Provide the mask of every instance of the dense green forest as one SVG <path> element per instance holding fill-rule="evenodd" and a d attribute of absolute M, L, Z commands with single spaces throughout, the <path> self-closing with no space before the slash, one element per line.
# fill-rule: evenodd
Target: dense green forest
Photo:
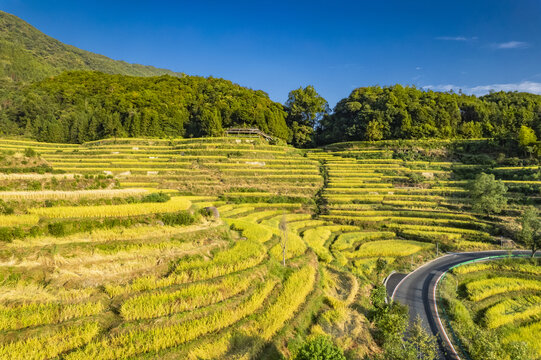
<path fill-rule="evenodd" d="M 42 141 L 79 143 L 114 136 L 193 137 L 222 135 L 224 128 L 232 126 L 254 126 L 278 138 L 286 140 L 296 146 L 306 147 L 337 142 L 366 140 L 439 138 L 443 139 L 492 137 L 518 139 L 520 131 L 528 144 L 536 141 L 541 134 L 541 96 L 527 93 L 499 92 L 479 97 L 464 94 L 436 92 L 398 85 L 386 87 L 363 87 L 355 89 L 331 111 L 327 102 L 312 86 L 291 90 L 285 105 L 271 101 L 265 92 L 252 90 L 223 79 L 189 76 L 163 69 L 117 61 L 64 44 L 42 33 L 17 17 L 0 11 L 0 134 L 29 136 Z"/>
<path fill-rule="evenodd" d="M 264 92 L 251 90 L 222 79 L 188 76 L 168 70 L 118 61 L 64 44 L 44 34 L 16 16 L 0 11 L 0 134 L 29 136 L 44 141 L 78 143 L 113 136 L 149 136 L 164 137 L 222 135 L 224 127 L 235 125 L 255 126 L 279 138 L 288 139 L 292 136 L 285 122 L 287 115 L 282 105 L 272 102 Z"/>
<path fill-rule="evenodd" d="M 217 136 L 223 134 L 223 128 L 235 125 L 254 126 L 274 136 L 285 139 L 290 135 L 285 121 L 286 115 L 282 105 L 271 101 L 266 93 L 245 88 L 226 80 L 191 76 L 175 77 L 165 75 L 158 77 L 138 77 L 105 74 L 96 72 L 76 71 L 64 73 L 12 92 L 4 99 L 3 110 L 0 114 L 0 132 L 7 134 L 16 134 L 30 136 L 42 141 L 79 143 L 106 137 L 137 137 L 141 136 L 164 137 L 180 137 Z"/>
<path fill-rule="evenodd" d="M 16 16 L 0 11 L 0 88 L 16 84 L 41 80 L 49 76 L 56 75 L 67 70 L 95 70 L 107 73 L 140 76 L 155 76 L 165 74 L 182 76 L 182 75 L 169 70 L 129 63 L 122 61 L 116 61 L 101 55 L 92 53 L 63 43 L 44 34 Z"/>
<path fill-rule="evenodd" d="M 317 127 L 317 143 L 323 144 L 346 141 L 394 139 L 459 138 L 480 138 L 485 137 L 516 138 L 521 127 L 525 126 L 534 130 L 538 136 L 541 135 L 541 96 L 527 93 L 509 92 L 498 92 L 479 97 L 471 95 L 425 91 L 411 87 L 396 85 L 388 87 L 364 87 L 353 90 L 349 96 L 338 102 L 332 114 L 323 117 Z"/>
<path fill-rule="evenodd" d="M 1 134 L 29 136 L 43 141 L 79 143 L 106 137 L 136 137 L 140 136 L 175 137 L 221 136 L 225 128 L 233 126 L 257 127 L 265 132 L 299 146 L 309 146 L 348 141 L 394 139 L 510 138 L 518 139 L 521 129 L 530 131 L 528 143 L 534 142 L 541 134 L 541 96 L 527 93 L 499 92 L 480 97 L 461 94 L 427 91 L 399 85 L 388 87 L 367 87 L 355 89 L 347 98 L 341 100 L 331 112 L 326 101 L 310 86 L 291 91 L 286 106 L 273 102 L 265 92 L 252 90 L 222 79 L 191 76 L 175 77 L 165 75 L 157 77 L 138 77 L 86 71 L 71 71 L 16 89 L 5 91 L 1 98 L 0 129 Z"/>

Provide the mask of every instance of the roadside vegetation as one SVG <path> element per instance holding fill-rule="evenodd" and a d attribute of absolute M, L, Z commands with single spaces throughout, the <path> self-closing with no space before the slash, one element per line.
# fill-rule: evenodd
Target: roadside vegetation
<path fill-rule="evenodd" d="M 541 265 L 539 259 L 509 258 L 469 264 L 457 267 L 442 281 L 440 294 L 451 333 L 455 335 L 456 348 L 474 360 L 479 359 L 537 359 L 541 357 L 541 350 L 538 339 L 541 315 Z"/>

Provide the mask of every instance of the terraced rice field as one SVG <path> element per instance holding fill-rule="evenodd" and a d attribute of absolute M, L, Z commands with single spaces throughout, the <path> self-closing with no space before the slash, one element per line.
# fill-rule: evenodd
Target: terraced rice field
<path fill-rule="evenodd" d="M 455 321 L 450 321 L 456 333 L 459 336 L 465 350 L 474 347 L 468 331 L 477 331 L 493 338 L 499 338 L 504 347 L 519 343 L 526 347 L 528 358 L 535 359 L 541 358 L 541 347 L 538 339 L 541 320 L 541 267 L 538 259 L 504 259 L 484 262 L 473 263 L 457 267 L 453 270 L 452 274 L 443 285 L 444 289 L 456 286 L 459 290 L 458 295 L 453 295 L 454 291 L 446 291 L 444 296 L 450 305 L 450 319 L 461 319 L 460 324 Z M 471 358 L 476 359 L 475 354 Z"/>
<path fill-rule="evenodd" d="M 307 334 L 330 333 L 340 345 L 361 359 L 378 351 L 363 309 L 367 307 L 367 290 L 374 278 L 377 259 L 386 259 L 387 269 L 407 270 L 435 256 L 437 248 L 455 250 L 494 248 L 495 221 L 468 211 L 464 183 L 450 181 L 453 164 L 446 162 L 407 162 L 395 158 L 393 150 L 372 148 L 332 151 L 304 151 L 251 138 L 210 138 L 206 139 L 110 139 L 80 145 L 46 144 L 20 140 L 0 139 L 0 150 L 15 160 L 0 170 L 0 198 L 9 209 L 0 218 L 0 359 L 57 358 L 69 359 L 180 358 L 195 359 L 276 357 L 290 355 Z M 517 299 L 510 308 L 535 303 L 537 294 Z M 31 161 L 20 156 L 29 147 L 41 156 Z M 420 184 L 406 183 L 413 172 L 427 179 Z"/>
<path fill-rule="evenodd" d="M 0 148 L 10 154 L 32 147 L 46 163 L 41 173 L 24 166 L 4 171 L 0 199 L 13 208 L 12 213 L 0 215 L 0 228 L 5 229 L 5 242 L 0 243 L 2 254 L 0 261 L 0 359 L 50 358 L 80 359 L 145 358 L 248 358 L 260 354 L 283 328 L 315 310 L 309 307 L 320 297 L 317 283 L 320 276 L 316 257 L 303 239 L 302 231 L 328 223 L 311 217 L 312 196 L 323 186 L 318 161 L 305 158 L 294 148 L 261 144 L 258 139 L 228 139 L 166 141 L 156 140 L 104 141 L 79 146 L 0 140 Z M 286 267 L 282 268 L 283 253 L 280 243 L 282 218 L 287 219 Z M 220 217 L 200 211 L 207 206 L 217 206 Z"/>
<path fill-rule="evenodd" d="M 476 214 L 465 212 L 459 208 L 469 205 L 464 182 L 454 182 L 447 180 L 452 177 L 451 167 L 458 164 L 447 162 L 408 161 L 393 158 L 393 151 L 386 150 L 377 155 L 371 150 L 360 149 L 353 151 L 317 152 L 309 153 L 309 157 L 320 161 L 326 169 L 326 185 L 322 194 L 325 204 L 320 218 L 331 222 L 357 226 L 364 230 L 347 236 L 338 237 L 330 248 L 343 265 L 349 264 L 358 275 L 373 267 L 374 261 L 370 257 L 381 256 L 392 262 L 399 258 L 435 249 L 436 245 L 441 249 L 450 250 L 470 250 L 495 248 L 491 235 L 494 229 L 492 222 Z M 423 182 L 410 184 L 407 177 L 414 173 L 420 174 Z M 376 241 L 375 244 L 364 244 L 368 241 Z M 385 250 L 393 246 L 397 251 Z M 379 249 L 369 250 L 373 247 Z"/>
<path fill-rule="evenodd" d="M 274 216 L 283 212 L 298 211 L 300 206 L 252 205 L 250 213 L 243 217 L 216 219 L 190 215 L 196 219 L 194 224 L 167 226 L 153 220 L 138 226 L 76 233 L 65 236 L 47 236 L 25 237 L 2 245 L 3 251 L 12 254 L 0 263 L 3 281 L 1 287 L 0 328 L 3 332 L 0 358 L 46 358 L 59 356 L 69 359 L 155 357 L 217 358 L 233 350 L 240 356 L 256 355 L 281 327 L 296 314 L 315 286 L 316 274 L 315 257 L 306 253 L 307 248 L 296 232 L 291 232 L 287 255 L 289 266 L 286 272 L 278 273 L 280 253 L 275 251 L 278 228 L 256 222 L 265 218 L 259 214 Z M 135 219 L 139 214 L 118 206 L 154 205 L 143 203 L 122 205 L 103 206 L 104 214 L 92 206 L 53 207 L 35 211 L 41 223 L 55 219 L 120 217 Z M 194 197 L 177 196 L 155 206 L 164 206 L 170 214 L 197 212 L 200 202 Z M 242 347 L 232 346 L 240 336 L 260 339 Z M 228 230 L 232 224 L 239 232 Z"/>
<path fill-rule="evenodd" d="M 210 140 L 194 141 L 189 139 L 173 140 L 141 140 L 131 139 L 124 144 L 122 140 L 90 142 L 78 147 L 55 144 L 41 144 L 6 141 L 0 142 L 0 149 L 23 149 L 31 145 L 54 169 L 68 173 L 113 175 L 120 183 L 120 187 L 146 187 L 173 188 L 190 193 L 220 195 L 225 192 L 248 189 L 252 192 L 262 191 L 274 194 L 293 195 L 311 197 L 321 186 L 321 178 L 319 174 L 319 165 L 316 161 L 301 157 L 298 151 L 290 147 L 255 144 L 259 140 L 249 139 L 214 138 Z"/>

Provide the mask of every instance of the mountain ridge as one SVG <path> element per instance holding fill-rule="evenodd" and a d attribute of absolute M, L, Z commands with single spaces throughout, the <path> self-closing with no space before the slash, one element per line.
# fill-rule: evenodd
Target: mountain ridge
<path fill-rule="evenodd" d="M 61 42 L 45 34 L 25 21 L 12 14 L 0 10 L 0 83 L 7 85 L 12 84 L 35 82 L 51 76 L 57 75 L 67 70 L 92 70 L 106 73 L 136 76 L 151 76 L 168 75 L 181 77 L 185 74 L 148 65 L 133 64 L 120 60 L 115 60 L 103 55 L 90 52 Z"/>

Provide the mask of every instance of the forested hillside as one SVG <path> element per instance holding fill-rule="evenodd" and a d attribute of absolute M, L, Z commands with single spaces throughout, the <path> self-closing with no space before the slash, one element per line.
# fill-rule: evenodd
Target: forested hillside
<path fill-rule="evenodd" d="M 291 91 L 286 106 L 272 101 L 265 92 L 252 90 L 223 79 L 192 76 L 176 77 L 166 75 L 157 77 L 138 77 L 87 71 L 71 71 L 16 89 L 5 89 L 0 108 L 0 134 L 29 136 L 41 141 L 79 143 L 110 137 L 184 137 L 221 136 L 225 128 L 233 126 L 247 126 L 254 127 L 299 146 L 323 145 L 337 142 L 398 139 L 465 139 L 480 138 L 519 139 L 519 133 L 525 130 L 523 145 L 532 145 L 541 135 L 541 96 L 527 93 L 500 92 L 478 97 L 471 95 L 426 91 L 412 87 L 395 86 L 358 88 L 336 105 L 333 112 L 329 111 L 326 101 L 310 86 Z"/>
<path fill-rule="evenodd" d="M 169 70 L 129 63 L 122 61 L 116 61 L 102 55 L 92 53 L 63 43 L 44 34 L 24 21 L 13 15 L 0 11 L 0 85 L 5 86 L 15 83 L 37 81 L 64 71 L 80 69 L 95 70 L 107 73 L 114 73 L 138 76 L 153 76 L 165 74 L 174 75 L 182 75 Z"/>
<path fill-rule="evenodd" d="M 15 16 L 0 11 L 0 135 L 23 135 L 43 141 L 80 143 L 110 137 L 183 137 L 220 136 L 227 126 L 252 126 L 299 147 L 305 147 L 350 141 L 401 139 L 450 139 L 495 138 L 518 139 L 521 131 L 524 146 L 533 145 L 541 135 L 541 96 L 527 93 L 500 92 L 479 97 L 457 93 L 427 91 L 413 87 L 397 85 L 385 87 L 374 86 L 357 88 L 339 102 L 331 113 L 326 100 L 311 86 L 292 90 L 285 105 L 273 102 L 265 92 L 252 90 L 223 79 L 188 76 L 161 69 L 117 61 L 64 44 L 42 33 Z"/>
<path fill-rule="evenodd" d="M 541 136 L 541 96 L 527 93 L 507 92 L 499 92 L 479 97 L 462 94 L 425 91 L 411 87 L 396 85 L 387 87 L 363 87 L 353 90 L 349 96 L 341 100 L 336 106 L 332 115 L 325 116 L 320 123 L 317 133 L 318 142 L 324 144 L 347 141 L 393 139 L 462 138 L 503 137 L 515 138 L 523 125 L 535 130 Z"/>
<path fill-rule="evenodd" d="M 12 92 L 4 102 L 4 110 L 0 114 L 0 132 L 30 136 L 42 141 L 79 143 L 110 137 L 136 137 L 140 136 L 163 137 L 181 137 L 217 136 L 223 134 L 223 128 L 238 125 L 254 126 L 272 135 L 285 139 L 290 135 L 285 121 L 286 115 L 282 105 L 271 101 L 266 93 L 245 88 L 222 79 L 187 76 L 181 78 L 164 75 L 159 77 L 135 77 L 94 72 L 77 71 L 65 73 L 39 82 L 18 91 Z"/>

